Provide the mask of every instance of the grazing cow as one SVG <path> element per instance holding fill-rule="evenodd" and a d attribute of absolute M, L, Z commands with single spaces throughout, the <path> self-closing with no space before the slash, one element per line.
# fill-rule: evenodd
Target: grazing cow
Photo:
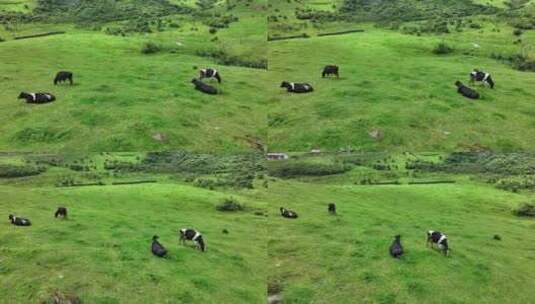
<path fill-rule="evenodd" d="M 202 80 L 204 78 L 210 78 L 208 79 L 214 78 L 219 82 L 217 83 L 221 83 L 222 79 L 219 73 L 216 69 L 211 68 L 207 68 L 205 69 L 201 69 L 200 72 L 200 80 Z"/>
<path fill-rule="evenodd" d="M 336 213 L 336 207 L 335 203 L 329 203 L 328 206 L 328 212 L 331 214 L 335 215 Z"/>
<path fill-rule="evenodd" d="M 31 93 L 21 92 L 19 96 L 18 95 L 18 99 L 25 99 L 27 104 L 28 103 L 41 104 L 52 102 L 56 100 L 55 96 L 49 93 Z"/>
<path fill-rule="evenodd" d="M 403 248 L 401 244 L 400 238 L 401 236 L 400 235 L 396 235 L 394 240 L 391 245 L 389 251 L 390 249 L 390 255 L 395 258 L 400 258 L 403 254 Z"/>
<path fill-rule="evenodd" d="M 163 245 L 158 242 L 159 236 L 155 235 L 154 235 L 152 239 L 152 241 L 151 250 L 153 254 L 159 257 L 164 257 L 167 255 L 167 251 Z"/>
<path fill-rule="evenodd" d="M 286 88 L 287 92 L 300 93 L 306 93 L 313 92 L 313 88 L 310 84 L 304 83 L 295 83 L 291 82 L 283 81 L 280 86 L 282 88 Z"/>
<path fill-rule="evenodd" d="M 67 218 L 67 213 L 68 215 L 67 208 L 63 207 L 58 207 L 57 211 L 55 213 L 55 218 L 58 218 L 58 216 L 63 218 Z"/>
<path fill-rule="evenodd" d="M 179 230 L 180 238 L 180 242 L 184 245 L 186 241 L 186 240 L 193 241 L 197 248 L 203 252 L 205 251 L 205 244 L 201 233 L 194 229 L 188 228 L 183 228 Z"/>
<path fill-rule="evenodd" d="M 298 216 L 296 212 L 286 209 L 282 207 L 280 207 L 281 216 L 287 218 L 295 219 L 299 217 Z"/>
<path fill-rule="evenodd" d="M 206 84 L 202 82 L 203 81 L 197 79 L 193 79 L 191 82 L 195 85 L 195 89 L 204 93 L 213 95 L 218 94 L 218 90 L 214 87 Z"/>
<path fill-rule="evenodd" d="M 11 213 L 8 217 L 11 223 L 12 224 L 18 226 L 31 226 L 31 224 L 30 220 L 12 215 Z"/>
<path fill-rule="evenodd" d="M 456 85 L 458 89 L 457 90 L 458 93 L 468 98 L 473 99 L 479 99 L 480 96 L 478 92 L 466 86 L 459 81 L 456 81 L 455 85 Z"/>
<path fill-rule="evenodd" d="M 425 244 L 429 245 L 430 244 L 433 248 L 433 244 L 437 244 L 438 248 L 442 251 L 445 256 L 449 255 L 449 249 L 447 237 L 446 235 L 438 231 L 433 231 L 431 230 L 427 232 L 427 243 Z"/>
<path fill-rule="evenodd" d="M 335 65 L 328 65 L 324 67 L 322 74 L 322 78 L 323 78 L 330 75 L 335 75 L 338 79 L 339 77 L 339 67 Z"/>
<path fill-rule="evenodd" d="M 474 69 L 470 74 L 470 81 L 472 84 L 477 81 L 477 82 L 481 82 L 484 84 L 489 85 L 491 89 L 493 89 L 495 84 L 490 74 L 482 71 L 477 70 L 479 69 Z"/>
<path fill-rule="evenodd" d="M 65 71 L 61 71 L 57 73 L 54 79 L 54 85 L 64 82 L 68 80 L 71 86 L 72 84 L 73 86 L 73 73 L 71 72 Z"/>

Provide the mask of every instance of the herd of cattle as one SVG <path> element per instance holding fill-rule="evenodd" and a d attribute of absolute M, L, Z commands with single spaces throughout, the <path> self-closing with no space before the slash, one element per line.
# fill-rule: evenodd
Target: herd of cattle
<path fill-rule="evenodd" d="M 182 245 L 186 245 L 186 241 L 190 241 L 194 243 L 196 247 L 203 252 L 207 249 L 202 235 L 199 231 L 191 228 L 183 228 L 178 230 L 179 236 L 179 240 Z M 162 257 L 166 257 L 168 252 L 166 248 L 158 241 L 159 237 L 156 235 L 152 237 L 151 251 L 155 256 Z M 8 218 L 11 224 L 17 226 L 31 226 L 32 224 L 30 220 L 26 218 L 21 217 L 10 214 Z M 58 207 L 58 208 L 54 215 L 55 218 L 59 218 L 66 219 L 68 214 L 67 208 L 63 207 Z"/>
<path fill-rule="evenodd" d="M 314 88 L 308 83 L 299 83 L 295 82 L 283 81 L 280 86 L 282 88 L 286 88 L 287 92 L 294 93 L 309 93 L 314 92 Z M 479 70 L 475 68 L 469 75 L 471 85 L 478 82 L 493 88 L 495 84 L 490 74 Z M 455 84 L 457 87 L 457 92 L 465 97 L 472 99 L 479 99 L 480 95 L 477 91 L 469 87 L 464 85 L 461 81 L 456 81 Z M 339 78 L 339 67 L 335 65 L 328 65 L 323 68 L 322 74 L 322 78 L 325 78 L 327 76 L 333 75 Z"/>
<path fill-rule="evenodd" d="M 443 233 L 438 231 L 429 230 L 427 233 L 427 238 L 426 245 L 432 248 L 436 245 L 439 250 L 446 256 L 449 255 L 450 248 L 449 250 L 448 240 L 447 236 Z M 389 249 L 390 255 L 395 258 L 400 258 L 404 254 L 404 250 L 401 241 L 401 235 L 396 235 Z M 280 206 L 280 212 L 282 217 L 292 219 L 298 219 L 298 214 L 294 211 L 290 210 Z M 336 215 L 336 205 L 333 203 L 328 203 L 328 212 L 332 215 Z"/>

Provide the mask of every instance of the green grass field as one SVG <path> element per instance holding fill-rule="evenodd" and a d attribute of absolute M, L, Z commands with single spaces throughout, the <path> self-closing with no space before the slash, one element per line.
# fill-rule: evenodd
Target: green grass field
<path fill-rule="evenodd" d="M 511 212 L 518 204 L 532 199 L 532 193 L 513 193 L 495 189 L 466 175 L 415 174 L 400 185 L 355 185 L 364 171 L 369 176 L 380 175 L 379 181 L 392 180 L 394 172 L 381 172 L 358 166 L 346 174 L 319 178 L 276 179 L 270 182 L 269 194 L 265 199 L 270 205 L 268 253 L 269 259 L 268 292 L 281 295 L 286 303 L 529 303 L 534 295 L 535 269 L 534 224 L 532 220 L 515 217 Z M 448 235 L 451 252 L 450 257 L 444 257 L 440 252 L 425 247 L 425 232 L 430 229 L 443 231 Z M 387 251 L 394 237 L 399 233 L 406 253 L 400 260 L 392 259 Z M 454 184 L 416 185 L 407 184 L 408 180 L 436 180 L 439 178 L 458 181 Z M 280 206 L 296 211 L 300 218 L 293 220 L 282 218 L 277 211 Z M 336 202 L 338 216 L 328 215 L 327 203 Z M 502 237 L 501 241 L 493 240 L 495 233 Z"/>
<path fill-rule="evenodd" d="M 64 176 L 74 175 L 81 179 L 94 174 L 104 174 L 101 164 L 103 157 L 89 155 L 99 169 L 80 173 L 61 166 L 48 168 L 47 172 L 38 176 L 9 179 L 0 179 L 0 187 L 2 216 L 12 213 L 31 218 L 32 227 L 16 227 L 3 220 L 0 231 L 0 303 L 40 303 L 50 298 L 55 292 L 79 297 L 85 303 L 261 303 L 265 297 L 266 217 L 253 214 L 267 207 L 262 201 L 253 198 L 251 191 L 239 190 L 222 190 L 212 191 L 181 182 L 167 174 L 114 173 L 106 178 L 106 186 L 56 187 L 55 182 Z M 203 254 L 191 246 L 179 245 L 177 230 L 182 227 L 194 227 L 203 233 L 208 250 Z M 233 197 L 247 207 L 246 211 L 234 213 L 216 211 L 215 206 L 227 197 Z M 152 256 L 150 249 L 151 239 L 156 233 L 169 252 L 169 258 L 162 259 Z M 131 185 L 111 185 L 111 182 L 147 179 L 156 179 L 158 183 Z M 53 214 L 59 205 L 69 208 L 68 220 L 54 219 Z M 2 157 L 1 163 L 24 164 L 27 157 Z M 133 162 L 136 156 L 106 156 L 106 158 Z M 227 229 L 229 233 L 223 234 L 222 229 Z M 246 277 L 247 283 L 241 284 Z"/>

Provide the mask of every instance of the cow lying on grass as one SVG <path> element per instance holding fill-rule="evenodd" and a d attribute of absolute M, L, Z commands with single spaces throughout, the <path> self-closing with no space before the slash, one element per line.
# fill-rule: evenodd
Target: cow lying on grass
<path fill-rule="evenodd" d="M 282 207 L 280 207 L 281 216 L 287 218 L 295 219 L 299 217 L 298 216 L 296 212 L 286 209 Z"/>
<path fill-rule="evenodd" d="M 304 83 L 295 83 L 291 82 L 283 81 L 280 86 L 282 88 L 286 88 L 287 92 L 298 93 L 306 93 L 313 92 L 313 88 L 310 84 Z"/>
<path fill-rule="evenodd" d="M 449 255 L 449 249 L 447 237 L 446 235 L 438 231 L 433 231 L 431 230 L 427 232 L 427 240 L 426 244 L 428 245 L 430 244 L 432 248 L 435 243 L 440 251 L 441 250 L 444 255 Z"/>
<path fill-rule="evenodd" d="M 458 89 L 457 90 L 458 93 L 468 98 L 473 99 L 479 99 L 480 96 L 478 92 L 466 86 L 459 81 L 456 81 L 455 85 L 456 85 Z"/>
<path fill-rule="evenodd" d="M 195 89 L 204 93 L 214 95 L 218 94 L 218 90 L 214 87 L 204 83 L 200 80 L 196 79 L 193 79 L 191 82 L 195 85 Z"/>
<path fill-rule="evenodd" d="M 66 217 L 67 219 L 67 209 L 64 207 L 58 207 L 57 212 L 56 210 L 54 217 L 55 215 L 55 218 L 61 217 L 65 219 Z"/>
<path fill-rule="evenodd" d="M 339 77 L 339 67 L 335 65 L 328 65 L 324 67 L 322 74 L 322 78 L 323 78 L 330 75 L 335 75 L 338 79 Z"/>
<path fill-rule="evenodd" d="M 164 257 L 167 255 L 167 251 L 163 245 L 158 242 L 159 236 L 155 235 L 154 237 L 153 235 L 152 241 L 151 250 L 154 255 L 160 257 Z"/>
<path fill-rule="evenodd" d="M 482 71 L 477 70 L 479 69 L 474 69 L 470 74 L 470 82 L 472 83 L 477 82 L 481 82 L 485 85 L 489 85 L 491 89 L 493 89 L 495 84 L 490 74 Z"/>
<path fill-rule="evenodd" d="M 27 104 L 28 103 L 41 104 L 52 102 L 56 100 L 55 96 L 49 93 L 31 93 L 21 92 L 18 98 L 19 99 L 25 99 Z"/>
<path fill-rule="evenodd" d="M 11 223 L 12 224 L 18 226 L 31 226 L 31 224 L 30 220 L 12 215 L 11 213 L 8 217 Z"/>
<path fill-rule="evenodd" d="M 54 85 L 64 82 L 68 80 L 71 86 L 72 84 L 73 86 L 73 73 L 71 72 L 65 71 L 61 71 L 57 73 L 54 79 Z"/>
<path fill-rule="evenodd" d="M 204 78 L 214 78 L 219 82 L 217 83 L 221 83 L 222 79 L 219 73 L 216 69 L 211 68 L 207 68 L 205 69 L 201 69 L 200 72 L 200 78 L 198 79 L 202 80 Z"/>
<path fill-rule="evenodd" d="M 180 242 L 184 245 L 187 240 L 190 241 L 194 242 L 197 248 L 203 252 L 205 251 L 205 244 L 201 233 L 194 229 L 188 228 L 184 228 L 179 230 L 180 240 Z"/>
<path fill-rule="evenodd" d="M 400 235 L 396 235 L 394 240 L 389 249 L 391 256 L 395 258 L 400 258 L 403 254 L 403 248 L 400 241 Z"/>

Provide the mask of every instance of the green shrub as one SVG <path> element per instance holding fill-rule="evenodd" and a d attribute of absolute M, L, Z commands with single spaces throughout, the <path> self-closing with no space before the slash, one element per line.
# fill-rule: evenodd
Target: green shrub
<path fill-rule="evenodd" d="M 227 198 L 223 200 L 223 202 L 216 206 L 216 210 L 224 212 L 231 212 L 242 211 L 246 208 L 242 205 L 235 199 L 231 197 L 232 198 Z"/>
<path fill-rule="evenodd" d="M 322 163 L 306 161 L 273 161 L 268 166 L 268 174 L 272 176 L 284 178 L 289 178 L 301 176 L 323 176 L 343 173 L 350 170 L 350 166 L 338 163 Z"/>
<path fill-rule="evenodd" d="M 522 203 L 518 208 L 514 210 L 514 214 L 518 216 L 527 217 L 535 217 L 535 205 L 530 203 Z"/>
<path fill-rule="evenodd" d="M 45 168 L 41 167 L 27 165 L 25 166 L 6 164 L 0 164 L 0 178 L 14 178 L 21 177 L 32 176 L 40 174 L 46 170 Z"/>
<path fill-rule="evenodd" d="M 161 47 L 156 44 L 152 42 L 148 42 L 144 44 L 141 50 L 141 53 L 144 54 L 153 54 L 161 51 Z"/>
<path fill-rule="evenodd" d="M 441 42 L 433 49 L 433 53 L 438 55 L 442 55 L 451 53 L 455 50 L 454 49 L 443 42 Z"/>

